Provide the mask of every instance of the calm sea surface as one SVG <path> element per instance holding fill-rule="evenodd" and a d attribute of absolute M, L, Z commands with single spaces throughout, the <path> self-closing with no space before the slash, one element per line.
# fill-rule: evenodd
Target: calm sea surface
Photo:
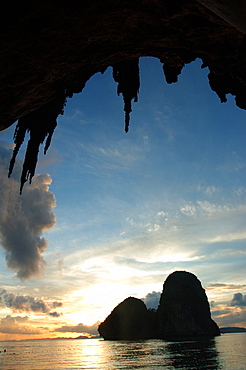
<path fill-rule="evenodd" d="M 246 333 L 236 333 L 234 334 L 224 334 L 211 340 L 188 341 L 176 342 L 170 342 L 159 340 L 135 341 L 105 341 L 102 339 L 68 340 L 50 340 L 7 342 L 0 342 L 0 370 L 45 370 L 65 369 L 69 370 L 86 369 L 103 369 L 108 370 L 131 369 L 199 369 L 203 370 L 208 369 L 246 369 Z"/>

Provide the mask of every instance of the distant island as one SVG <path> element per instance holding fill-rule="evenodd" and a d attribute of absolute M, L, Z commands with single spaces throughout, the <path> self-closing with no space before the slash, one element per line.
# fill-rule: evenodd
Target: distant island
<path fill-rule="evenodd" d="M 237 333 L 246 332 L 246 328 L 238 327 L 222 327 L 221 329 L 220 327 L 220 332 L 223 333 Z"/>
<path fill-rule="evenodd" d="M 173 339 L 193 337 L 212 337 L 220 335 L 220 330 L 215 322 L 212 320 L 208 300 L 205 291 L 202 287 L 201 283 L 194 274 L 184 271 L 176 271 L 168 276 L 163 286 L 163 290 L 160 299 L 158 310 L 148 309 L 142 300 L 133 297 L 129 297 L 115 307 L 108 317 L 99 326 L 98 330 L 100 335 L 107 340 L 127 340 L 150 339 Z"/>
<path fill-rule="evenodd" d="M 94 335 L 89 337 L 89 336 L 84 335 L 80 335 L 80 336 L 73 338 L 70 339 L 96 339 L 100 338 L 100 335 Z"/>

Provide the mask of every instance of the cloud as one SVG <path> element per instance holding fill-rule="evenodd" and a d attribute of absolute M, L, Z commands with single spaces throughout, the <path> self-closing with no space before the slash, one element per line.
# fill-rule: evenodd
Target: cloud
<path fill-rule="evenodd" d="M 184 206 L 180 208 L 181 213 L 182 213 L 188 216 L 195 216 L 196 212 L 196 207 L 192 204 L 185 204 Z"/>
<path fill-rule="evenodd" d="M 200 212 L 201 213 L 209 215 L 219 215 L 228 212 L 233 211 L 226 205 L 221 205 L 212 203 L 208 201 L 196 201 L 197 205 Z"/>
<path fill-rule="evenodd" d="M 231 299 L 230 306 L 246 307 L 246 295 L 244 295 L 241 293 L 235 293 L 232 300 Z"/>
<path fill-rule="evenodd" d="M 13 143 L 9 143 L 5 141 L 1 140 L 0 141 L 0 147 L 2 147 L 8 150 L 10 149 L 13 150 L 14 145 Z"/>
<path fill-rule="evenodd" d="M 197 188 L 197 191 L 200 192 L 204 193 L 206 196 L 211 197 L 216 193 L 220 192 L 221 189 L 215 186 L 211 185 L 207 186 L 203 186 L 199 184 Z"/>
<path fill-rule="evenodd" d="M 243 158 L 235 151 L 231 151 L 233 152 L 228 153 L 226 160 L 225 158 L 225 163 L 221 166 L 218 167 L 219 170 L 222 171 L 226 172 L 235 173 L 245 169 L 245 162 Z"/>
<path fill-rule="evenodd" d="M 63 161 L 64 153 L 58 152 L 59 151 L 53 148 L 50 148 L 49 152 L 44 156 L 40 157 L 37 164 L 37 167 L 39 171 L 44 168 L 54 163 L 58 163 Z"/>
<path fill-rule="evenodd" d="M 242 289 L 245 289 L 246 287 L 246 285 L 238 285 L 232 284 L 218 283 L 214 283 L 209 285 L 206 287 L 206 290 L 226 291 Z"/>
<path fill-rule="evenodd" d="M 214 301 L 211 307 L 211 312 L 213 319 L 217 322 L 220 327 L 227 326 L 237 326 L 246 327 L 246 295 L 239 293 L 235 293 L 232 299 L 229 304 L 225 302 L 217 304 Z M 225 284 L 214 284 L 215 285 L 219 285 L 222 289 L 224 285 L 225 287 L 229 286 Z"/>
<path fill-rule="evenodd" d="M 35 312 L 48 313 L 52 316 L 57 317 L 57 313 L 50 314 L 50 311 L 55 308 L 60 307 L 62 306 L 62 302 L 57 302 L 57 301 L 49 303 L 45 302 L 44 300 L 27 295 L 14 295 L 13 293 L 9 293 L 4 289 L 0 288 L 0 306 L 10 308 L 15 312 Z"/>
<path fill-rule="evenodd" d="M 40 334 L 40 331 L 35 328 L 30 327 L 32 326 L 23 325 L 24 322 L 25 324 L 28 320 L 28 317 L 19 317 L 21 316 L 14 317 L 7 315 L 6 317 L 1 319 L 0 322 L 0 333 L 11 334 L 25 334 L 27 335 Z"/>
<path fill-rule="evenodd" d="M 52 303 L 52 307 L 54 308 L 61 307 L 62 306 L 62 302 L 59 302 L 55 301 Z"/>
<path fill-rule="evenodd" d="M 92 335 L 97 335 L 98 333 L 98 327 L 100 323 L 101 322 L 97 322 L 91 326 L 84 325 L 83 323 L 79 323 L 78 325 L 74 326 L 63 326 L 54 330 L 56 332 L 61 332 L 65 333 L 66 332 L 85 333 Z"/>
<path fill-rule="evenodd" d="M 108 141 L 108 138 L 103 135 L 103 136 L 98 137 L 90 144 L 79 143 L 79 150 L 83 150 L 83 156 L 87 158 L 86 165 L 85 165 L 83 160 L 83 165 L 89 173 L 96 174 L 97 176 L 104 175 L 102 176 L 108 175 L 113 171 L 119 171 L 119 173 L 123 173 L 127 172 L 134 167 L 137 168 L 137 163 L 141 164 L 144 158 L 144 150 L 148 145 L 148 141 L 146 141 L 146 138 L 141 138 L 139 142 L 132 144 L 128 139 L 124 139 L 118 140 L 113 143 Z"/>
<path fill-rule="evenodd" d="M 242 186 L 237 189 L 235 189 L 235 193 L 239 196 L 244 195 L 246 192 L 246 188 Z"/>
<path fill-rule="evenodd" d="M 222 235 L 217 235 L 213 237 L 207 239 L 207 242 L 211 243 L 224 242 L 230 242 L 235 241 L 242 240 L 246 239 L 246 231 L 242 230 L 244 231 L 226 233 L 226 232 Z M 242 251 L 243 253 L 245 252 L 243 251 Z"/>
<path fill-rule="evenodd" d="M 9 180 L 7 177 L 7 172 L 10 156 L 10 151 L 0 147 L 0 184 L 1 190 L 0 207 L 1 211 L 0 216 L 0 242 L 5 252 L 6 263 L 9 268 L 17 271 L 17 276 L 22 279 L 38 276 L 42 271 L 46 264 L 42 256 L 42 254 L 48 245 L 47 240 L 41 236 L 43 232 L 52 228 L 55 224 L 56 220 L 55 215 L 52 210 L 55 206 L 55 196 L 49 190 L 49 186 L 52 181 L 49 174 L 35 175 L 31 185 L 26 185 L 21 197 L 19 194 L 19 183 L 18 176 L 20 167 L 17 162 L 17 170 Z"/>
<path fill-rule="evenodd" d="M 161 293 L 159 292 L 153 291 L 152 293 L 148 293 L 144 298 L 141 298 L 141 299 L 145 304 L 148 309 L 150 308 L 157 309 L 159 305 L 160 297 Z"/>
<path fill-rule="evenodd" d="M 245 327 L 246 325 L 246 310 L 242 310 L 238 311 L 229 313 L 224 312 L 221 316 L 215 317 L 217 316 L 214 316 L 214 320 L 218 323 L 220 327 L 227 326 L 236 326 Z"/>
<path fill-rule="evenodd" d="M 61 316 L 63 314 L 61 313 L 57 313 L 59 312 L 56 311 L 48 313 L 49 316 L 57 318 Z"/>

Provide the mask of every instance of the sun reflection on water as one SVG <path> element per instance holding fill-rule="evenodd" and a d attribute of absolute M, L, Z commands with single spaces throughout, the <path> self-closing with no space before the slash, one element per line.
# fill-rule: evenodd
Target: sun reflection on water
<path fill-rule="evenodd" d="M 49 340 L 10 342 L 0 342 L 1 346 L 5 346 L 6 352 L 1 351 L 0 356 L 1 370 L 25 370 L 29 369 L 42 370 L 76 370 L 80 369 L 89 370 L 95 369 L 104 370 L 137 369 L 144 369 L 148 370 L 157 368 L 169 370 L 177 369 L 184 370 L 207 370 L 205 369 L 219 370 L 228 369 L 232 370 L 245 369 L 246 355 L 245 349 L 246 341 L 246 337 L 245 333 L 236 334 L 228 334 L 212 339 L 204 339 L 173 342 L 168 342 L 163 340 L 121 341 L 105 341 L 101 339 L 66 340 Z"/>

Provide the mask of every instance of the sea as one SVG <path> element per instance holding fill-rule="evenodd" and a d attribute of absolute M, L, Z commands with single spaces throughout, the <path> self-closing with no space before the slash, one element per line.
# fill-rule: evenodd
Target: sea
<path fill-rule="evenodd" d="M 64 369 L 68 370 L 95 369 L 111 370 L 128 369 L 169 369 L 189 369 L 200 370 L 212 369 L 241 370 L 246 369 L 246 333 L 227 333 L 213 339 L 187 340 L 172 342 L 161 340 L 119 341 L 106 341 L 100 338 L 94 339 L 73 339 L 39 340 L 12 341 L 0 342 L 0 370 L 49 370 Z"/>

